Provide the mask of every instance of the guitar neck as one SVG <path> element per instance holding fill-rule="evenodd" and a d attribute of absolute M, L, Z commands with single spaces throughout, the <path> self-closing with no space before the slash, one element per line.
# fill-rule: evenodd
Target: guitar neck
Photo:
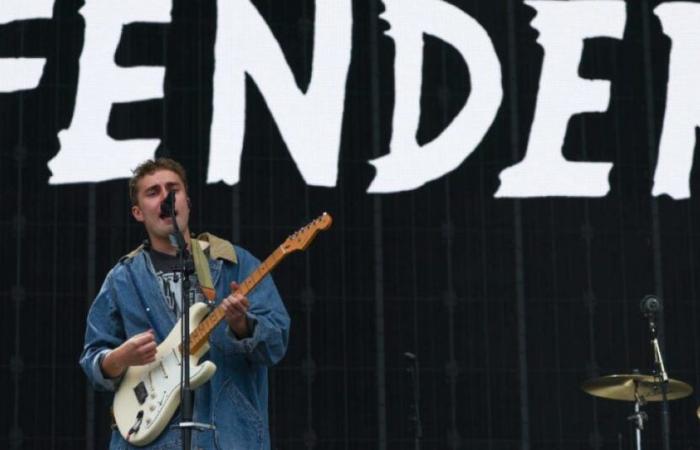
<path fill-rule="evenodd" d="M 266 259 L 259 265 L 257 269 L 244 280 L 239 286 L 238 292 L 245 296 L 268 274 L 275 268 L 287 254 L 281 245 Z M 190 354 L 195 354 L 208 340 L 209 336 L 214 329 L 225 316 L 224 308 L 220 305 L 205 318 L 190 335 Z"/>

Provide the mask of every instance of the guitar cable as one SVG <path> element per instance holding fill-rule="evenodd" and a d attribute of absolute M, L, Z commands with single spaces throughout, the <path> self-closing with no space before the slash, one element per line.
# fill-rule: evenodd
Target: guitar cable
<path fill-rule="evenodd" d="M 137 432 L 140 428 L 143 418 L 144 413 L 141 409 L 137 414 L 135 423 L 132 426 L 128 432 L 126 437 L 126 441 L 129 442 L 132 434 Z"/>

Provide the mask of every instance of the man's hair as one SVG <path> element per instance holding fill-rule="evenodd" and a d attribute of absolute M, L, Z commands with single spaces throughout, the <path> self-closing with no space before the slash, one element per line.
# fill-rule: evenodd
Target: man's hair
<path fill-rule="evenodd" d="M 182 165 L 176 161 L 169 158 L 158 158 L 154 160 L 147 160 L 138 165 L 132 172 L 133 174 L 129 181 L 129 194 L 132 205 L 138 205 L 138 182 L 144 177 L 152 174 L 160 170 L 169 170 L 177 174 L 183 182 L 185 193 L 188 189 L 188 185 L 186 172 Z"/>

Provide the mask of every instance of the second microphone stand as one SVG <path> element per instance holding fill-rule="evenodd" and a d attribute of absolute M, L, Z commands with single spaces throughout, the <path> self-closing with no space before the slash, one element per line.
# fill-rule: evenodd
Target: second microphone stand
<path fill-rule="evenodd" d="M 668 399 L 668 384 L 669 378 L 667 374 L 659 344 L 658 335 L 655 319 L 655 314 L 647 312 L 646 316 L 648 320 L 651 340 L 652 351 L 654 356 L 654 369 L 653 374 L 658 380 L 660 386 L 662 397 L 662 406 L 661 410 L 662 424 L 663 450 L 670 450 L 670 421 Z"/>
<path fill-rule="evenodd" d="M 421 446 L 421 440 L 423 435 L 420 414 L 420 399 L 419 395 L 420 389 L 418 363 L 415 353 L 405 352 L 404 356 L 410 364 L 407 370 L 411 374 L 412 394 L 413 399 L 411 419 L 414 423 L 414 450 L 420 450 Z"/>

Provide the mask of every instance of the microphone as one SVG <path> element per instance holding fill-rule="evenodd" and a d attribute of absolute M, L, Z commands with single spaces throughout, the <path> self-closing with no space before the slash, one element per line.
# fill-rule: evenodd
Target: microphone
<path fill-rule="evenodd" d="M 169 191 L 167 196 L 160 205 L 160 212 L 161 218 L 167 217 L 172 218 L 177 215 L 177 211 L 175 209 L 175 198 L 176 192 L 173 190 Z M 179 250 L 185 249 L 185 242 L 178 228 L 176 220 L 173 220 L 173 230 L 169 236 L 169 241 L 173 247 Z"/>
<path fill-rule="evenodd" d="M 163 201 L 160 206 L 161 216 L 172 217 L 175 210 L 175 191 L 171 190 Z"/>
<path fill-rule="evenodd" d="M 662 310 L 662 304 L 661 300 L 657 296 L 651 295 L 647 295 L 642 299 L 640 303 L 640 307 L 641 311 L 645 317 L 650 318 L 654 316 Z"/>

